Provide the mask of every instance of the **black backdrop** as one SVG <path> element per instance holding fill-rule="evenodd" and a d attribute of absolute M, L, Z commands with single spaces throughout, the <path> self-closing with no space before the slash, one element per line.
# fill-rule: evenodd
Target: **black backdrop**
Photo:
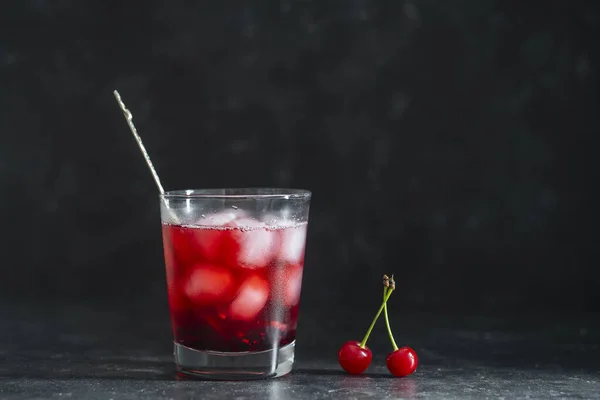
<path fill-rule="evenodd" d="M 0 6 L 0 208 L 2 212 L 0 297 L 48 303 L 63 300 L 112 306 L 141 299 L 151 307 L 166 305 L 157 191 L 111 93 L 118 88 L 129 107 L 166 188 L 273 186 L 306 188 L 313 191 L 303 298 L 304 310 L 322 306 L 357 307 L 379 287 L 382 272 L 396 273 L 400 288 L 393 302 L 398 309 L 482 312 L 540 309 L 597 310 L 599 305 L 593 189 L 597 182 L 598 159 L 591 139 L 598 134 L 598 46 L 594 44 L 600 13 L 595 1 L 466 1 L 394 0 L 229 2 L 64 0 L 1 1 Z"/>

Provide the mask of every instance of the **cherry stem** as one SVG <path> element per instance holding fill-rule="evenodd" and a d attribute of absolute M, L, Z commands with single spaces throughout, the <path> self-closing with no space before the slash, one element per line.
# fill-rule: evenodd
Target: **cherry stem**
<path fill-rule="evenodd" d="M 379 309 L 369 328 L 360 344 L 358 345 L 362 348 L 364 348 L 369 337 L 381 313 L 384 309 L 387 301 L 391 295 L 393 291 L 394 290 L 390 288 L 390 289 L 384 298 L 384 300 Z"/>
<path fill-rule="evenodd" d="M 390 325 L 389 320 L 387 306 L 386 302 L 384 302 L 384 317 L 389 337 L 394 350 L 394 351 L 398 351 L 398 347 L 393 336 Z M 394 290 L 387 287 L 384 287 L 384 299 L 385 301 L 388 291 Z"/>

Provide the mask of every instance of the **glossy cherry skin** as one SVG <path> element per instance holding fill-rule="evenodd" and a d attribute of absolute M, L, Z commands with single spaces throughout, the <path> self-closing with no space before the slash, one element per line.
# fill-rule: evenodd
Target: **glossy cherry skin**
<path fill-rule="evenodd" d="M 347 341 L 340 349 L 338 353 L 338 360 L 342 368 L 347 372 L 351 374 L 360 374 L 368 368 L 372 360 L 372 353 L 368 347 L 360 347 L 360 342 L 356 341 Z"/>
<path fill-rule="evenodd" d="M 394 375 L 400 377 L 406 376 L 414 373 L 418 365 L 418 358 L 416 353 L 411 347 L 402 347 L 397 350 L 389 354 L 386 359 L 386 364 L 389 371 Z"/>

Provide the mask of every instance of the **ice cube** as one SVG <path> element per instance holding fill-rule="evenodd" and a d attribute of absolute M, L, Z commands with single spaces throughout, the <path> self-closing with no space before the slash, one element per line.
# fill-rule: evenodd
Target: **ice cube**
<path fill-rule="evenodd" d="M 210 214 L 199 219 L 195 224 L 199 226 L 217 227 L 221 227 L 234 220 L 240 216 L 240 213 L 235 211 L 227 211 L 223 212 Z"/>
<path fill-rule="evenodd" d="M 276 214 L 270 213 L 261 217 L 261 221 L 262 221 L 269 226 L 276 227 L 280 228 L 293 226 L 297 224 L 294 220 L 287 217 Z"/>
<path fill-rule="evenodd" d="M 190 273 L 185 288 L 185 292 L 189 299 L 196 304 L 206 305 L 207 304 L 212 304 L 216 302 L 228 302 L 232 298 L 234 291 L 234 278 L 231 272 L 227 268 L 219 266 L 207 264 L 197 264 Z"/>
<path fill-rule="evenodd" d="M 201 218 L 194 224 L 198 227 L 193 229 L 194 243 L 206 261 L 216 263 L 221 260 L 221 242 L 226 233 L 224 229 L 227 224 L 238 218 L 238 213 L 231 211 L 212 214 Z"/>
<path fill-rule="evenodd" d="M 231 319 L 236 320 L 252 320 L 264 308 L 269 296 L 269 287 L 267 281 L 258 275 L 252 275 L 242 283 L 235 298 L 230 305 L 228 314 Z"/>
<path fill-rule="evenodd" d="M 256 219 L 249 217 L 243 217 L 238 219 L 228 226 L 234 226 L 239 228 L 242 230 L 251 230 L 256 229 L 263 228 L 267 227 L 265 223 Z"/>
<path fill-rule="evenodd" d="M 294 225 L 294 221 L 291 220 L 287 218 L 282 217 L 276 214 L 271 213 L 263 215 L 260 219 L 260 220 L 270 227 L 283 227 L 290 226 Z"/>
<path fill-rule="evenodd" d="M 302 224 L 294 226 L 283 228 L 279 230 L 280 239 L 280 243 L 278 257 L 283 261 L 287 261 L 291 263 L 303 263 L 307 229 L 307 224 Z"/>
<path fill-rule="evenodd" d="M 283 285 L 284 283 L 284 304 L 287 306 L 293 306 L 298 304 L 300 299 L 302 281 L 303 269 L 302 265 L 290 265 L 286 268 Z"/>
<path fill-rule="evenodd" d="M 277 239 L 275 232 L 269 229 L 264 223 L 251 218 L 239 218 L 227 225 L 233 228 L 238 228 L 230 230 L 224 238 L 222 252 L 229 265 L 252 269 L 265 267 L 271 260 L 276 249 Z"/>

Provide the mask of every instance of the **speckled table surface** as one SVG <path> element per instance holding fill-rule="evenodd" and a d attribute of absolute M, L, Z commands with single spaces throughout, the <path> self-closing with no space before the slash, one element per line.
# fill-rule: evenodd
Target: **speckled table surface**
<path fill-rule="evenodd" d="M 303 315 L 297 343 L 297 361 L 295 369 L 290 375 L 274 380 L 243 382 L 212 382 L 181 380 L 175 375 L 170 352 L 168 323 L 164 313 L 152 314 L 132 310 L 118 313 L 79 306 L 51 307 L 43 309 L 4 304 L 0 309 L 0 399 L 37 398 L 136 399 L 225 399 L 289 399 L 504 398 L 600 398 L 600 323 L 594 315 L 570 316 L 470 317 L 452 317 L 435 315 L 411 314 L 411 327 L 397 332 L 397 340 L 415 347 L 422 362 L 416 374 L 403 379 L 393 378 L 387 372 L 383 361 L 388 348 L 381 329 L 370 344 L 374 354 L 373 365 L 365 376 L 348 376 L 340 371 L 335 358 L 337 347 L 344 341 L 360 335 L 361 327 L 353 327 L 352 318 L 339 317 L 326 319 L 326 315 Z"/>

